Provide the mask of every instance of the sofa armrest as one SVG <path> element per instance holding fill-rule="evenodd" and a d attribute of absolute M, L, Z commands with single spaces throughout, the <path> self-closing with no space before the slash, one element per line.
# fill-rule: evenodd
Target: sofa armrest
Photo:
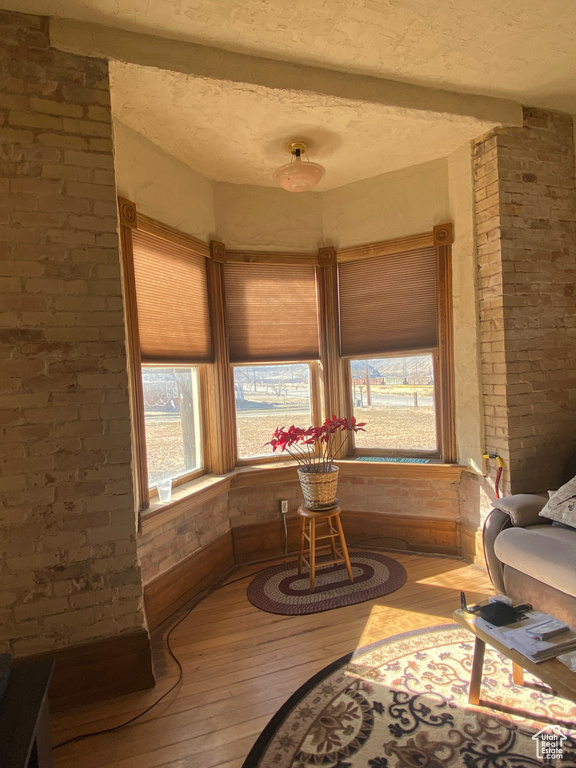
<path fill-rule="evenodd" d="M 483 541 L 484 555 L 487 569 L 491 580 L 495 588 L 501 593 L 505 593 L 503 573 L 503 566 L 497 557 L 494 550 L 494 545 L 496 538 L 502 530 L 512 527 L 512 523 L 509 514 L 495 507 L 488 516 L 485 521 L 483 529 Z"/>
<path fill-rule="evenodd" d="M 543 509 L 548 500 L 548 496 L 544 494 L 515 494 L 510 496 L 496 499 L 492 502 L 493 507 L 508 515 L 511 521 L 514 526 L 523 527 L 539 524 L 546 524 L 547 519 L 539 516 L 540 511 Z"/>

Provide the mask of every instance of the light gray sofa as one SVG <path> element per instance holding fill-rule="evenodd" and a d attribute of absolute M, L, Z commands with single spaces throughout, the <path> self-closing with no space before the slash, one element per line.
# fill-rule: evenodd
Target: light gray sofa
<path fill-rule="evenodd" d="M 511 597 L 514 601 L 531 603 L 536 609 L 553 615 L 576 627 L 576 529 L 552 525 L 552 521 L 538 515 L 548 500 L 546 495 L 518 494 L 494 500 L 494 508 L 485 521 L 483 537 L 485 558 L 491 580 L 497 590 Z"/>

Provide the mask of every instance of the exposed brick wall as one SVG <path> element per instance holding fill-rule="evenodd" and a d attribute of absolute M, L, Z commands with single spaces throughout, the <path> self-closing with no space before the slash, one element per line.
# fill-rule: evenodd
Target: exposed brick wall
<path fill-rule="evenodd" d="M 292 482 L 273 482 L 238 488 L 230 489 L 228 500 L 228 512 L 231 525 L 233 527 L 271 521 L 280 519 L 280 501 L 284 499 L 288 500 L 290 513 L 294 513 L 302 501 L 302 493 L 299 481 L 296 477 Z M 296 476 L 296 467 L 293 474 Z"/>
<path fill-rule="evenodd" d="M 142 577 L 145 584 L 178 564 L 194 553 L 210 544 L 228 531 L 230 527 L 228 516 L 228 492 L 224 492 L 201 504 L 182 504 L 177 515 L 160 517 L 157 522 L 152 520 L 146 526 L 146 531 L 138 537 L 138 551 L 141 559 Z"/>
<path fill-rule="evenodd" d="M 362 512 L 370 512 L 396 515 L 419 516 L 430 518 L 442 518 L 455 520 L 459 517 L 457 489 L 458 483 L 445 480 L 382 478 L 373 478 L 361 476 L 348 476 L 339 480 L 338 495 L 341 506 L 345 509 Z"/>
<path fill-rule="evenodd" d="M 500 454 L 506 462 L 505 489 L 515 492 L 556 488 L 566 460 L 576 446 L 576 310 L 575 297 L 576 271 L 574 159 L 572 119 L 567 115 L 536 109 L 525 109 L 523 127 L 498 131 L 476 142 L 474 154 L 481 332 L 487 449 Z"/>
<path fill-rule="evenodd" d="M 47 19 L 0 11 L 0 370 L 0 646 L 21 656 L 139 629 L 143 626 L 140 573 L 136 553 L 135 519 L 131 472 L 130 427 L 118 243 L 107 64 L 49 49 Z"/>
<path fill-rule="evenodd" d="M 396 515 L 420 516 L 455 520 L 459 519 L 458 493 L 458 483 L 445 480 L 374 478 L 363 476 L 340 476 L 338 484 L 338 497 L 340 505 L 345 510 Z M 288 499 L 290 512 L 294 512 L 301 503 L 302 493 L 299 481 L 285 483 L 271 483 L 231 490 L 229 494 L 229 514 L 232 527 L 280 519 L 280 499 Z"/>

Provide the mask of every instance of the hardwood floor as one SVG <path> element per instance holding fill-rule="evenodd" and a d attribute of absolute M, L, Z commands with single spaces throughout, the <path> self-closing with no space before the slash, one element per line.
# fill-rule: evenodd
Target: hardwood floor
<path fill-rule="evenodd" d="M 464 588 L 469 602 L 475 602 L 494 592 L 485 571 L 454 558 L 403 553 L 391 553 L 408 571 L 408 581 L 399 591 L 375 600 L 331 611 L 301 617 L 279 616 L 259 611 L 248 602 L 245 592 L 250 579 L 234 580 L 256 572 L 260 566 L 242 566 L 225 584 L 200 602 L 172 633 L 172 650 L 183 666 L 183 678 L 177 689 L 149 713 L 132 726 L 61 747 L 54 752 L 54 768 L 239 768 L 259 733 L 282 703 L 309 677 L 340 656 L 383 637 L 413 629 L 445 623 L 459 603 L 459 591 Z M 52 716 L 52 740 L 55 745 L 80 733 L 104 729 L 126 721 L 150 705 L 175 682 L 179 668 L 167 653 L 165 639 L 174 619 L 152 633 L 157 684 L 153 689 Z"/>

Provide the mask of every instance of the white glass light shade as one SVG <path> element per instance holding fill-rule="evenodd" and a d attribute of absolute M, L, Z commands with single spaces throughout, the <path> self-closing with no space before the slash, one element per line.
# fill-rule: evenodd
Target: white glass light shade
<path fill-rule="evenodd" d="M 296 192 L 310 191 L 315 187 L 325 174 L 325 169 L 319 164 L 312 162 L 302 162 L 301 157 L 296 157 L 293 161 L 278 168 L 274 173 L 274 178 L 279 185 L 287 191 Z"/>

